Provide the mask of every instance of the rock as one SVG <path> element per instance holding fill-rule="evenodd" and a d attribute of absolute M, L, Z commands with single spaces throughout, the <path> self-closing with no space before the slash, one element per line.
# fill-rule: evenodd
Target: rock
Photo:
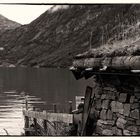
<path fill-rule="evenodd" d="M 117 117 L 119 118 L 123 118 L 124 120 L 125 116 L 119 113 L 116 113 Z"/>
<path fill-rule="evenodd" d="M 140 99 L 140 93 L 136 93 L 135 96 L 137 99 Z"/>
<path fill-rule="evenodd" d="M 100 118 L 104 120 L 106 120 L 106 110 L 102 109 L 100 113 Z"/>
<path fill-rule="evenodd" d="M 138 136 L 139 134 L 140 133 L 134 132 L 132 132 L 132 136 Z"/>
<path fill-rule="evenodd" d="M 104 129 L 108 129 L 112 130 L 112 125 L 104 125 L 104 123 L 101 127 Z"/>
<path fill-rule="evenodd" d="M 120 93 L 119 100 L 119 102 L 123 102 L 122 103 L 126 101 L 127 97 L 127 93 Z"/>
<path fill-rule="evenodd" d="M 137 100 L 135 97 L 134 102 L 138 102 L 138 98 Z"/>
<path fill-rule="evenodd" d="M 133 132 L 138 132 L 138 130 L 136 126 L 129 126 L 124 129 L 126 129 Z"/>
<path fill-rule="evenodd" d="M 102 98 L 101 97 L 101 95 L 99 94 L 95 94 L 95 98 L 98 99 Z"/>
<path fill-rule="evenodd" d="M 123 104 L 119 102 L 117 102 L 116 105 L 117 112 L 120 112 L 118 113 L 123 114 Z"/>
<path fill-rule="evenodd" d="M 101 99 L 106 99 L 106 94 L 102 94 L 101 97 Z"/>
<path fill-rule="evenodd" d="M 113 127 L 112 130 L 113 130 L 113 134 L 117 136 L 122 136 L 122 130 L 117 128 L 118 127 Z"/>
<path fill-rule="evenodd" d="M 134 93 L 136 98 L 139 99 L 140 99 L 140 91 L 137 91 Z"/>
<path fill-rule="evenodd" d="M 131 105 L 131 109 L 138 109 L 139 107 L 139 103 L 134 103 Z"/>
<path fill-rule="evenodd" d="M 101 99 L 97 99 L 99 100 L 96 100 L 96 109 L 101 109 Z"/>
<path fill-rule="evenodd" d="M 133 110 L 132 110 L 130 114 L 130 118 L 131 117 L 135 119 L 139 119 L 139 110 L 137 109 Z"/>
<path fill-rule="evenodd" d="M 107 120 L 105 121 L 100 119 L 100 120 L 97 121 L 97 125 L 101 126 L 102 124 L 107 125 L 114 125 L 115 121 L 111 120 Z"/>
<path fill-rule="evenodd" d="M 116 101 L 112 101 L 111 104 L 111 108 L 112 112 L 116 112 Z"/>
<path fill-rule="evenodd" d="M 123 135 L 130 136 L 131 136 L 131 132 L 128 130 L 123 130 Z"/>
<path fill-rule="evenodd" d="M 103 129 L 104 128 L 99 127 L 101 126 L 96 126 L 96 133 L 102 135 Z"/>
<path fill-rule="evenodd" d="M 135 96 L 131 96 L 130 99 L 130 103 L 133 103 L 135 100 Z"/>
<path fill-rule="evenodd" d="M 117 116 L 116 113 L 113 113 L 113 120 L 116 121 L 117 120 Z"/>
<path fill-rule="evenodd" d="M 140 125 L 140 120 L 136 120 L 136 125 Z"/>
<path fill-rule="evenodd" d="M 124 108 L 123 112 L 124 116 L 129 116 L 130 114 L 130 104 L 124 104 Z"/>
<path fill-rule="evenodd" d="M 134 121 L 135 123 L 136 119 L 130 117 L 126 117 L 126 120 L 129 121 Z"/>
<path fill-rule="evenodd" d="M 109 110 L 107 112 L 107 118 L 108 120 L 112 120 L 113 116 L 112 112 L 113 111 Z"/>
<path fill-rule="evenodd" d="M 109 99 L 115 100 L 115 93 L 113 92 L 107 92 L 106 94 L 106 98 L 104 98 L 109 100 L 111 100 Z"/>
<path fill-rule="evenodd" d="M 103 90 L 108 93 L 109 92 L 111 92 L 116 93 L 116 91 L 117 93 L 116 88 L 112 87 L 104 87 Z"/>
<path fill-rule="evenodd" d="M 117 123 L 116 124 L 118 128 L 120 128 L 124 129 L 125 125 L 127 121 L 126 120 L 122 118 L 118 118 Z"/>
<path fill-rule="evenodd" d="M 123 104 L 119 102 L 115 101 L 112 101 L 111 104 L 111 108 L 112 112 L 117 112 L 121 114 L 123 114 Z"/>
<path fill-rule="evenodd" d="M 130 125 L 135 125 L 136 124 L 135 121 L 132 121 L 128 120 L 127 123 L 128 127 Z"/>
<path fill-rule="evenodd" d="M 109 105 L 109 100 L 103 100 L 102 105 L 103 110 L 104 109 L 108 109 Z"/>
<path fill-rule="evenodd" d="M 112 136 L 113 134 L 112 130 L 106 129 L 104 130 L 103 130 L 102 134 L 108 136 Z"/>

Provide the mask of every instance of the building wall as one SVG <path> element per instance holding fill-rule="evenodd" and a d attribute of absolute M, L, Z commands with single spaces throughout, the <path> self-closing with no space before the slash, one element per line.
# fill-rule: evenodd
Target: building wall
<path fill-rule="evenodd" d="M 136 83 L 136 78 L 129 80 L 131 79 L 125 80 L 128 81 L 124 84 L 128 86 L 123 86 L 123 88 L 121 88 L 122 84 L 126 81 L 121 77 L 109 77 L 105 76 L 108 78 L 102 77 L 95 77 L 94 80 L 95 85 L 93 88 L 94 91 L 93 96 L 93 102 L 91 110 L 90 117 L 91 118 L 93 119 L 95 128 L 92 134 L 93 135 L 140 135 L 140 102 L 139 104 L 140 98 L 140 90 L 138 85 L 140 85 Z M 135 80 L 133 85 L 132 80 Z"/>

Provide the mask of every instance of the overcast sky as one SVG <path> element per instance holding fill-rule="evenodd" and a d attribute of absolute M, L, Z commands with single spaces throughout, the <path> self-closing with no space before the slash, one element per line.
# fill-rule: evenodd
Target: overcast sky
<path fill-rule="evenodd" d="M 35 19 L 40 15 L 50 8 L 53 5 L 1 5 L 0 3 L 0 14 L 1 14 L 6 17 L 12 20 L 22 24 L 27 24 L 34 20 Z"/>

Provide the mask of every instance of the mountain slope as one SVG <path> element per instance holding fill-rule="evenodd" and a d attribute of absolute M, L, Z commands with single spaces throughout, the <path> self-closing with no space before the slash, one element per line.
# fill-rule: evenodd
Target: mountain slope
<path fill-rule="evenodd" d="M 12 21 L 0 14 L 0 31 L 3 31 L 9 29 L 14 29 L 20 26 L 20 24 L 16 22 Z"/>
<path fill-rule="evenodd" d="M 73 57 L 78 54 L 82 53 L 90 49 L 90 44 L 92 48 L 96 48 L 102 45 L 107 43 L 111 43 L 117 40 L 123 40 L 122 35 L 124 30 L 133 25 L 137 23 L 140 18 L 140 5 L 68 5 L 63 6 L 55 6 L 43 14 L 35 20 L 28 25 L 19 27 L 12 31 L 6 31 L 0 35 L 0 44 L 6 49 L 1 56 L 2 61 L 4 61 L 15 64 L 20 65 L 37 66 L 44 67 L 48 66 L 55 67 L 66 67 L 72 65 Z"/>

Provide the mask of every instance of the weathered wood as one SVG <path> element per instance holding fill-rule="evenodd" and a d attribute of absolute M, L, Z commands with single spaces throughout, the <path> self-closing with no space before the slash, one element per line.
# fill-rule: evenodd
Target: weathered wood
<path fill-rule="evenodd" d="M 57 113 L 57 108 L 56 104 L 53 104 L 53 112 L 56 113 Z"/>
<path fill-rule="evenodd" d="M 27 116 L 25 116 L 25 128 L 29 128 L 29 117 Z M 29 135 L 29 131 L 25 131 L 25 135 L 28 136 Z"/>
<path fill-rule="evenodd" d="M 43 126 L 45 131 L 47 132 L 47 120 L 43 120 Z M 45 110 L 42 112 L 46 114 L 46 111 Z"/>
<path fill-rule="evenodd" d="M 25 100 L 26 110 L 28 110 L 28 99 L 26 97 Z"/>
<path fill-rule="evenodd" d="M 90 107 L 89 109 L 91 99 L 92 91 L 92 87 L 87 86 L 85 94 L 84 108 L 82 118 L 82 130 L 81 135 L 83 136 L 87 135 L 85 133 L 86 131 L 85 130 L 87 119 L 88 119 L 89 111 Z"/>
<path fill-rule="evenodd" d="M 72 114 L 72 101 L 69 101 L 68 112 L 70 114 Z"/>
<path fill-rule="evenodd" d="M 37 134 L 37 119 L 35 118 L 33 118 L 34 127 L 35 131 L 35 134 Z"/>
<path fill-rule="evenodd" d="M 29 126 L 29 117 L 27 116 L 25 116 L 25 128 L 28 128 Z"/>
<path fill-rule="evenodd" d="M 59 122 L 69 123 L 67 124 L 72 123 L 73 123 L 73 115 L 72 114 L 60 113 L 51 113 L 39 112 L 33 111 L 23 110 L 23 115 L 26 116 L 33 118 L 45 120 L 47 120 L 51 122 L 56 122 L 54 121 Z"/>

